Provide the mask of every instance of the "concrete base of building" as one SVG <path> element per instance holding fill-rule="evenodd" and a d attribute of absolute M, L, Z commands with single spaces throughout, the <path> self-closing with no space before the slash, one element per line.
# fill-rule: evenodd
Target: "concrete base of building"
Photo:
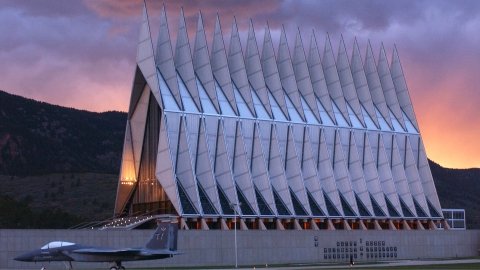
<path fill-rule="evenodd" d="M 480 231 L 476 230 L 457 231 L 451 230 L 368 230 L 361 229 L 343 230 L 314 230 L 263 230 L 237 230 L 238 264 L 243 265 L 265 265 L 297 263 L 321 263 L 348 262 L 352 256 L 355 261 L 387 261 L 405 259 L 448 258 L 477 256 L 480 245 Z M 39 269 L 41 264 L 17 262 L 12 259 L 16 256 L 39 247 L 50 241 L 59 240 L 68 241 L 88 245 L 114 247 L 119 248 L 123 247 L 142 246 L 151 236 L 153 230 L 134 230 L 128 231 L 116 230 L 0 230 L 0 269 Z M 234 232 L 230 230 L 211 230 L 179 230 L 178 247 L 184 254 L 165 260 L 123 263 L 127 267 L 190 266 L 234 266 L 235 258 Z M 75 268 L 107 268 L 107 263 L 102 264 L 78 263 L 73 262 Z M 47 268 L 62 268 L 62 263 L 46 263 Z"/>

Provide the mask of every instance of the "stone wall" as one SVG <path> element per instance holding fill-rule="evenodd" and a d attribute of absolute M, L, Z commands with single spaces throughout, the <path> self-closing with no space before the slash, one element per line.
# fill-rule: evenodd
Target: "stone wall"
<path fill-rule="evenodd" d="M 356 256 L 356 260 L 371 261 L 400 259 L 465 257 L 477 256 L 480 245 L 480 231 L 475 230 L 461 231 L 369 231 L 359 230 L 345 231 L 341 230 L 333 231 L 262 231 L 237 231 L 238 251 L 238 261 L 240 265 L 256 265 L 293 263 L 348 262 L 350 256 Z M 96 246 L 121 247 L 136 247 L 143 246 L 153 232 L 152 230 L 115 231 L 81 230 L 0 230 L 0 269 L 39 269 L 41 264 L 17 262 L 12 259 L 23 253 L 40 247 L 48 242 L 56 240 L 66 241 Z M 170 259 L 153 261 L 124 263 L 126 267 L 141 266 L 192 266 L 235 265 L 234 231 L 179 231 L 178 249 L 185 253 Z M 108 264 L 73 263 L 75 268 L 85 269 L 90 267 L 107 268 Z M 62 263 L 54 262 L 46 265 L 50 269 L 65 269 Z"/>

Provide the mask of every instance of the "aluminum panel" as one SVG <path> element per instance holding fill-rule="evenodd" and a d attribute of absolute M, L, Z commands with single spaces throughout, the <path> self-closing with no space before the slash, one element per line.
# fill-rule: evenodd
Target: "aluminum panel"
<path fill-rule="evenodd" d="M 180 94 L 178 86 L 177 75 L 174 64 L 172 49 L 166 14 L 165 7 L 163 7 L 161 12 L 160 21 L 160 25 L 155 58 L 155 62 L 157 67 L 165 80 L 177 103 L 182 110 L 183 107 Z"/>
<path fill-rule="evenodd" d="M 349 61 L 344 42 L 343 37 L 341 37 L 338 52 L 336 65 L 340 82 L 343 92 L 344 97 L 353 110 L 355 114 L 360 121 L 363 126 L 365 126 L 365 123 L 361 109 L 351 70 Z"/>
<path fill-rule="evenodd" d="M 195 39 L 193 55 L 193 63 L 195 72 L 198 78 L 204 87 L 210 99 L 218 112 L 221 112 L 219 104 L 217 99 L 215 86 L 209 55 L 208 47 L 201 13 L 199 13 L 197 24 L 197 29 Z"/>
<path fill-rule="evenodd" d="M 268 29 L 268 25 L 265 32 L 263 48 L 261 57 L 261 61 L 263 73 L 265 80 L 266 85 L 279 105 L 283 113 L 286 117 L 290 117 L 287 109 L 286 104 L 284 93 L 280 79 L 273 45 L 269 28 Z"/>
<path fill-rule="evenodd" d="M 322 62 L 325 78 L 328 90 L 331 97 L 337 106 L 349 125 L 351 126 L 351 122 L 348 113 L 340 81 L 331 44 L 328 34 L 326 38 L 324 52 Z"/>
<path fill-rule="evenodd" d="M 146 85 L 140 98 L 135 110 L 132 115 L 130 122 L 131 130 L 133 151 L 136 171 L 136 175 L 138 176 L 140 165 L 140 159 L 141 161 L 143 143 L 147 117 L 149 103 L 150 93 L 150 88 Z"/>
<path fill-rule="evenodd" d="M 381 48 L 378 62 L 377 69 L 382 87 L 386 101 L 388 106 L 400 123 L 403 129 L 406 130 L 405 122 L 403 118 L 402 112 L 399 105 L 394 85 L 390 71 L 388 62 L 383 44 L 382 44 Z"/>
<path fill-rule="evenodd" d="M 372 99 L 364 68 L 363 62 L 361 57 L 360 52 L 356 38 L 353 47 L 353 51 L 351 59 L 351 70 L 353 78 L 359 101 L 363 106 L 377 127 L 379 127 L 379 125 Z"/>
<path fill-rule="evenodd" d="M 395 88 L 396 94 L 401 108 L 405 113 L 413 124 L 418 131 L 419 129 L 418 124 L 416 118 L 411 100 L 408 89 L 404 73 L 401 65 L 396 46 L 394 46 L 391 65 L 390 68 L 391 74 Z"/>
<path fill-rule="evenodd" d="M 174 60 L 175 67 L 183 81 L 187 89 L 194 101 L 197 107 L 201 111 L 203 111 L 197 87 L 193 64 L 187 29 L 183 9 L 182 7 L 179 20 L 179 27 L 178 27 L 176 44 Z"/>
<path fill-rule="evenodd" d="M 179 215 L 183 215 L 183 210 L 180 203 L 175 175 L 173 169 L 174 167 L 170 151 L 168 134 L 166 128 L 165 117 L 162 117 L 160 125 L 160 129 L 158 149 L 157 159 L 156 166 L 155 174 L 156 178 L 164 190 L 175 209 Z"/>
<path fill-rule="evenodd" d="M 256 115 L 249 84 L 246 71 L 245 66 L 241 43 L 235 18 L 234 19 L 232 26 L 231 36 L 229 48 L 228 61 L 228 65 L 230 72 L 231 77 L 233 81 L 237 87 L 251 112 L 254 116 Z"/>
<path fill-rule="evenodd" d="M 257 94 L 268 114 L 273 120 L 273 115 L 268 96 L 268 91 L 266 87 L 265 80 L 263 74 L 257 42 L 253 25 L 252 21 L 250 19 L 249 28 L 246 48 L 245 55 L 245 61 L 247 76 L 250 83 L 253 89 Z"/>
<path fill-rule="evenodd" d="M 210 60 L 213 74 L 219 85 L 222 89 L 224 93 L 227 98 L 230 105 L 233 109 L 236 114 L 239 115 L 237 107 L 231 82 L 230 72 L 228 66 L 227 59 L 223 37 L 220 22 L 219 16 L 217 15 L 212 45 L 211 59 Z"/>
<path fill-rule="evenodd" d="M 367 49 L 366 57 L 365 59 L 364 68 L 371 96 L 374 104 L 382 115 L 390 127 L 392 127 L 392 124 L 387 106 L 381 84 L 380 79 L 378 74 L 374 57 L 370 42 L 368 42 Z"/>

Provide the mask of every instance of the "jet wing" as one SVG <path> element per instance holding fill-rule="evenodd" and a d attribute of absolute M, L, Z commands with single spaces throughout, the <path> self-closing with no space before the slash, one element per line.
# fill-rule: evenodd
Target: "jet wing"
<path fill-rule="evenodd" d="M 91 248 L 84 248 L 80 249 L 74 250 L 72 252 L 74 253 L 90 255 L 123 255 L 121 256 L 130 255 L 136 255 L 140 253 L 142 251 L 139 249 L 111 249 Z"/>

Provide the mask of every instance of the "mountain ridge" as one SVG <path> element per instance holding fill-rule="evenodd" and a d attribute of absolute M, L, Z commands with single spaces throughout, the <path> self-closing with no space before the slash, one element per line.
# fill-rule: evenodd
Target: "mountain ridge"
<path fill-rule="evenodd" d="M 59 185 L 63 180 L 52 180 L 51 174 L 94 173 L 107 174 L 108 183 L 104 183 L 102 188 L 95 188 L 95 181 L 85 181 L 85 185 L 91 185 L 91 187 L 83 187 L 82 192 L 91 189 L 88 195 L 89 200 L 99 199 L 95 209 L 103 213 L 97 213 L 95 217 L 110 217 L 113 213 L 113 203 L 103 199 L 113 200 L 116 192 L 116 176 L 119 171 L 127 116 L 126 112 L 110 111 L 100 113 L 59 106 L 11 94 L 0 90 L 0 175 L 7 176 L 3 179 L 35 179 L 42 182 L 41 174 L 46 176 L 44 190 L 30 190 L 25 186 L 27 181 L 19 181 L 15 187 L 15 181 L 7 183 L 10 190 L 2 192 L 0 188 L 0 194 L 21 200 L 27 196 L 35 196 L 35 192 L 47 194 L 46 198 L 51 197 L 49 186 L 53 181 Z M 430 166 L 440 200 L 443 208 L 462 208 L 466 210 L 468 228 L 480 228 L 480 199 L 478 195 L 480 191 L 480 168 L 462 169 L 445 168 L 434 162 L 429 160 Z M 32 207 L 40 209 L 44 207 L 59 207 L 67 213 L 76 213 L 74 204 L 67 206 L 57 203 L 51 204 L 42 200 L 32 200 Z M 76 194 L 75 185 L 71 184 L 72 190 L 67 190 L 66 194 Z M 56 197 L 63 198 L 62 192 L 57 191 Z M 86 215 L 85 219 L 92 218 Z"/>

